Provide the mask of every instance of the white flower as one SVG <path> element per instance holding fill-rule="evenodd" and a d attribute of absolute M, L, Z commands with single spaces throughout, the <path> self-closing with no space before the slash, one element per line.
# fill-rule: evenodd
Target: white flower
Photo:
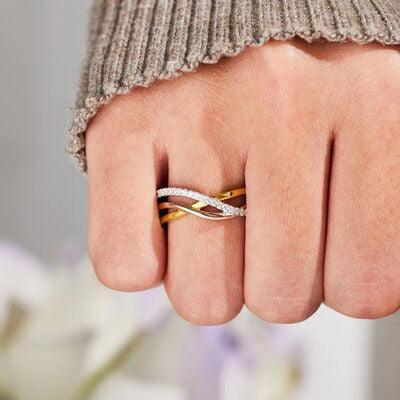
<path fill-rule="evenodd" d="M 148 400 L 273 400 L 288 399 L 296 381 L 296 370 L 292 352 L 282 352 L 274 344 L 281 336 L 245 312 L 231 324 L 220 327 L 195 327 L 183 321 L 172 312 L 163 290 L 157 289 L 138 294 L 117 293 L 99 285 L 87 258 L 77 265 L 59 265 L 47 269 L 36 260 L 12 246 L 2 244 L 0 251 L 0 398 L 15 400 L 129 400 L 133 399 Z"/>

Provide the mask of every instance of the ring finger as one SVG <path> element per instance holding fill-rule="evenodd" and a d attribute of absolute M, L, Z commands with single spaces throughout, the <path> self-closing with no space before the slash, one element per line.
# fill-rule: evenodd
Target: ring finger
<path fill-rule="evenodd" d="M 174 307 L 181 316 L 191 322 L 201 324 L 219 324 L 234 318 L 243 306 L 243 270 L 244 248 L 244 217 L 220 221 L 211 221 L 188 215 L 178 220 L 174 221 L 168 225 L 168 264 L 165 282 L 167 292 Z M 175 148 L 170 152 L 169 179 L 169 186 L 189 188 L 211 195 L 244 185 L 244 166 L 237 159 L 233 162 L 235 151 L 227 158 L 227 150 L 223 157 L 215 145 L 196 139 L 194 134 L 189 145 L 179 140 L 179 149 Z M 196 147 L 196 153 L 191 155 L 190 148 Z"/>

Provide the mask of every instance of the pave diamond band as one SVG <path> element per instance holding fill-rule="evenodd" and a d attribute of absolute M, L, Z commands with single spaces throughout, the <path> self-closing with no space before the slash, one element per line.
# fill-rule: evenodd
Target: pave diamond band
<path fill-rule="evenodd" d="M 187 198 L 195 201 L 196 202 L 190 205 L 181 203 L 168 201 L 159 203 L 159 210 L 176 209 L 160 217 L 162 224 L 181 217 L 188 214 L 191 214 L 202 218 L 214 220 L 228 219 L 238 217 L 246 217 L 246 206 L 237 207 L 223 202 L 227 200 L 236 197 L 245 195 L 245 189 L 236 189 L 221 193 L 220 193 L 213 197 L 207 195 L 190 189 L 172 187 L 168 187 L 157 190 L 157 198 L 161 199 L 169 196 L 173 196 Z M 210 206 L 220 211 L 219 212 L 205 211 L 202 208 Z"/>
<path fill-rule="evenodd" d="M 226 215 L 246 216 L 246 210 L 240 207 L 236 207 L 226 204 L 221 201 L 217 199 L 201 193 L 192 190 L 172 187 L 168 188 L 159 189 L 157 192 L 158 199 L 159 198 L 170 196 L 176 196 L 189 198 L 203 203 L 207 205 L 211 206 L 220 210 Z"/>

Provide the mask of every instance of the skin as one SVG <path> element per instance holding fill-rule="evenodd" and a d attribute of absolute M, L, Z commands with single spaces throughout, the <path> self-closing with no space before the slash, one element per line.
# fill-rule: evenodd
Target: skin
<path fill-rule="evenodd" d="M 400 54 L 397 48 L 372 45 L 318 43 L 310 45 L 300 39 L 287 42 L 271 42 L 264 46 L 247 50 L 237 57 L 199 68 L 195 73 L 134 90 L 130 95 L 117 97 L 92 120 L 87 135 L 89 190 L 89 250 L 96 273 L 103 284 L 119 291 L 139 291 L 164 283 L 172 305 L 184 319 L 197 324 L 221 324 L 234 318 L 245 304 L 256 316 L 271 322 L 290 323 L 301 321 L 313 314 L 323 302 L 343 314 L 359 318 L 379 318 L 395 312 L 400 308 Z M 248 217 L 214 223 L 191 216 L 172 222 L 166 231 L 160 226 L 155 191 L 164 186 L 187 187 L 210 194 L 246 185 Z"/>

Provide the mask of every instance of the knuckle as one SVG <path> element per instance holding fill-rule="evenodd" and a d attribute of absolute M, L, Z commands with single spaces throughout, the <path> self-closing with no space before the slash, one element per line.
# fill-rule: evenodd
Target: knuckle
<path fill-rule="evenodd" d="M 103 162 L 111 161 L 107 164 L 107 168 L 118 168 L 112 164 L 113 160 L 109 154 L 118 155 L 119 153 L 123 156 L 134 147 L 143 149 L 147 153 L 153 144 L 155 136 L 154 131 L 150 128 L 150 124 L 143 115 L 132 120 L 124 121 L 122 114 L 119 118 L 115 117 L 114 120 L 108 119 L 103 119 L 102 115 L 97 115 L 88 128 L 86 135 L 86 146 L 89 159 L 99 158 Z M 134 136 L 130 132 L 135 132 Z"/>
<path fill-rule="evenodd" d="M 140 107 L 134 105 L 130 105 L 130 99 L 121 96 L 114 99 L 94 116 L 89 125 L 85 136 L 86 140 L 87 155 L 89 159 L 97 158 L 101 158 L 103 162 L 108 160 L 110 154 L 126 154 L 128 150 L 134 147 L 138 148 L 142 148 L 147 151 L 150 149 L 157 135 L 155 127 L 157 123 L 155 116 L 149 111 L 149 107 L 142 103 Z M 106 167 L 112 167 L 112 164 Z M 132 132 L 136 133 L 133 136 Z"/>
<path fill-rule="evenodd" d="M 270 297 L 263 295 L 259 296 L 250 294 L 249 296 L 246 296 L 246 306 L 251 313 L 263 320 L 274 323 L 282 323 L 287 324 L 300 322 L 306 320 L 317 311 L 322 301 L 318 296 L 297 296 L 299 297 L 279 296 Z"/>
<path fill-rule="evenodd" d="M 133 283 L 126 274 L 121 274 L 121 271 L 109 270 L 102 268 L 96 268 L 95 266 L 95 271 L 98 279 L 102 284 L 108 288 L 116 291 L 129 292 L 144 290 L 146 288 Z"/>
<path fill-rule="evenodd" d="M 349 99 L 356 102 L 358 107 L 379 107 L 382 100 L 390 107 L 393 105 L 398 107 L 398 98 L 400 91 L 400 66 L 399 62 L 400 58 L 399 56 L 395 63 L 392 53 L 379 58 L 384 62 L 376 62 L 377 57 L 376 54 L 364 61 L 371 67 L 367 69 L 360 70 L 359 65 L 361 64 L 346 65 L 344 72 L 347 79 L 353 78 L 351 85 L 347 85 L 347 90 L 349 94 Z M 360 58 L 360 61 L 364 60 Z"/>
<path fill-rule="evenodd" d="M 400 295 L 398 291 L 396 292 L 387 287 L 383 287 L 375 282 L 373 283 L 364 283 L 352 285 L 348 285 L 344 284 L 339 286 L 332 290 L 326 289 L 325 303 L 331 308 L 340 313 L 350 317 L 364 319 L 374 319 L 384 317 L 394 313 L 400 308 Z"/>
<path fill-rule="evenodd" d="M 130 292 L 146 290 L 159 285 L 162 279 L 162 268 L 156 261 L 152 262 L 148 256 L 140 254 L 128 254 L 118 251 L 118 247 L 107 251 L 107 247 L 98 246 L 94 247 L 89 246 L 89 254 L 96 274 L 100 282 L 105 286 L 113 290 Z"/>
<path fill-rule="evenodd" d="M 188 303 L 182 304 L 174 304 L 174 307 L 177 313 L 185 320 L 190 323 L 197 325 L 222 325 L 234 319 L 241 311 L 243 304 L 226 304 L 218 301 L 211 305 L 204 302 L 192 301 L 189 306 Z"/>

